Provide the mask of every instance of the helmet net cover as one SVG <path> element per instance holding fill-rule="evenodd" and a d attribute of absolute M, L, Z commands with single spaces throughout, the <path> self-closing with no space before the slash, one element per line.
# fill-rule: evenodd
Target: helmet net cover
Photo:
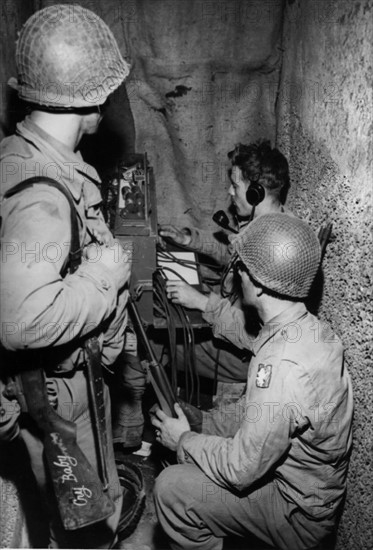
<path fill-rule="evenodd" d="M 303 299 L 307 297 L 316 274 L 320 263 L 321 253 L 319 242 L 316 235 L 308 224 L 297 218 L 282 213 L 262 215 L 249 224 L 235 241 L 234 246 L 239 257 L 245 265 L 253 279 L 262 286 L 271 291 L 290 298 Z"/>
<path fill-rule="evenodd" d="M 129 65 L 123 58 L 111 30 L 101 18 L 91 11 L 75 4 L 57 4 L 38 11 L 29 18 L 21 30 L 16 46 L 16 62 L 19 81 L 12 79 L 8 83 L 17 89 L 20 97 L 26 101 L 52 107 L 77 108 L 90 107 L 104 103 L 108 95 L 118 87 L 129 73 Z"/>

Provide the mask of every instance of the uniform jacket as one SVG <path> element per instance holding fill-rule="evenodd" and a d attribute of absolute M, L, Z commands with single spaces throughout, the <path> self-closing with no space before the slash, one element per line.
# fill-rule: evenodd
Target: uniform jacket
<path fill-rule="evenodd" d="M 295 503 L 306 515 L 324 517 L 334 514 L 345 493 L 347 468 L 351 446 L 351 428 L 353 407 L 350 377 L 343 363 L 343 350 L 341 342 L 328 326 L 309 313 L 303 303 L 296 303 L 263 326 L 257 338 L 250 337 L 242 328 L 242 319 L 232 316 L 228 322 L 230 307 L 229 301 L 219 299 L 206 315 L 212 325 L 215 335 L 233 342 L 236 346 L 250 348 L 253 354 L 248 373 L 246 394 L 236 403 L 204 415 L 203 434 L 187 432 L 181 436 L 178 448 L 178 461 L 195 464 L 214 482 L 233 491 L 244 492 L 253 489 L 273 479 L 285 500 Z M 225 322 L 218 321 L 225 308 Z"/>
<path fill-rule="evenodd" d="M 1 207 L 2 225 L 1 232 L 2 262 L 1 285 L 1 340 L 4 346 L 10 350 L 46 347 L 57 347 L 63 358 L 71 357 L 59 366 L 60 370 L 70 370 L 80 359 L 80 350 L 76 348 L 78 339 L 109 319 L 116 307 L 118 291 L 117 285 L 106 267 L 95 261 L 83 261 L 75 273 L 62 278 L 60 272 L 68 258 L 71 237 L 70 216 L 70 207 L 65 197 L 58 190 L 46 185 L 39 184 L 3 201 L 4 193 L 19 182 L 31 177 L 40 175 L 56 179 L 69 189 L 74 199 L 80 226 L 80 240 L 82 248 L 91 242 L 93 229 L 111 239 L 100 210 L 101 196 L 97 186 L 100 182 L 98 175 L 92 167 L 84 163 L 79 153 L 73 153 L 62 143 L 54 139 L 27 118 L 18 125 L 16 134 L 3 140 L 1 144 Z"/>

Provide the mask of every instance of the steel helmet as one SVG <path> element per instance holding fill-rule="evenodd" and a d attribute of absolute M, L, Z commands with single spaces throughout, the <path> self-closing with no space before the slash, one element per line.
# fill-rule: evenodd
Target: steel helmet
<path fill-rule="evenodd" d="M 16 45 L 16 60 L 18 79 L 10 79 L 9 84 L 17 90 L 20 97 L 26 101 L 56 109 L 64 110 L 89 107 L 103 104 L 108 96 L 118 87 L 129 73 L 129 64 L 123 59 L 113 34 L 101 18 L 91 11 L 75 4 L 57 4 L 38 11 L 29 18 L 21 30 Z"/>
<path fill-rule="evenodd" d="M 298 218 L 282 213 L 261 215 L 248 225 L 235 241 L 234 246 L 239 257 L 246 267 L 252 278 L 264 288 L 286 297 L 300 299 L 306 298 L 308 294 L 320 263 L 321 253 L 319 242 L 316 235 L 309 225 Z"/>

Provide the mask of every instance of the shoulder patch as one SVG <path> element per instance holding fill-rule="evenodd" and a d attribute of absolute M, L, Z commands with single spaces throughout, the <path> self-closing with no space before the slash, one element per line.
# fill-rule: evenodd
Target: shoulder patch
<path fill-rule="evenodd" d="M 270 384 L 272 372 L 272 366 L 271 364 L 265 365 L 263 363 L 259 363 L 256 378 L 256 386 L 260 388 L 268 388 Z"/>

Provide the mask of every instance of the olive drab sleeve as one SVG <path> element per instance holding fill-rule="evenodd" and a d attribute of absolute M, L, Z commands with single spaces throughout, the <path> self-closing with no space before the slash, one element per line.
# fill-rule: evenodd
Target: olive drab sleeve
<path fill-rule="evenodd" d="M 234 305 L 226 298 L 222 298 L 214 293 L 210 293 L 206 309 L 202 317 L 211 325 L 214 337 L 228 341 L 240 349 L 244 349 L 251 350 L 255 340 L 255 336 L 247 332 L 247 321 L 244 310 Z"/>
<path fill-rule="evenodd" d="M 21 349 L 27 346 L 34 347 L 43 347 L 63 344 L 92 330 L 111 315 L 116 306 L 118 289 L 109 271 L 97 261 L 84 261 L 75 273 L 62 279 L 60 275 L 60 271 L 69 250 L 71 228 L 69 205 L 60 192 L 51 188 L 41 186 L 38 190 L 27 190 L 8 200 L 2 209 L 3 220 L 2 235 L 2 274 L 1 297 L 2 343 L 10 350 Z"/>
<path fill-rule="evenodd" d="M 291 445 L 292 427 L 291 421 L 276 413 L 273 408 L 272 403 L 279 403 L 280 407 L 288 401 L 287 393 L 280 394 L 279 387 L 279 379 L 283 376 L 282 367 L 278 365 L 273 365 L 272 376 L 274 380 L 267 388 L 258 388 L 255 383 L 256 372 L 249 371 L 247 395 L 241 411 L 237 409 L 237 415 L 241 418 L 240 427 L 233 437 L 226 437 L 198 435 L 191 432 L 184 435 L 179 446 L 178 455 L 180 461 L 199 464 L 205 474 L 221 486 L 232 489 L 241 490 L 247 489 L 269 471 L 286 452 Z M 232 418 L 230 411 L 226 412 L 220 411 L 222 423 Z M 286 386 L 286 374 L 280 384 L 282 388 Z"/>
<path fill-rule="evenodd" d="M 245 395 L 233 403 L 227 403 L 225 400 L 219 408 L 215 408 L 210 411 L 203 411 L 202 433 L 212 435 L 216 435 L 224 437 L 234 437 L 240 427 L 245 415 Z"/>

